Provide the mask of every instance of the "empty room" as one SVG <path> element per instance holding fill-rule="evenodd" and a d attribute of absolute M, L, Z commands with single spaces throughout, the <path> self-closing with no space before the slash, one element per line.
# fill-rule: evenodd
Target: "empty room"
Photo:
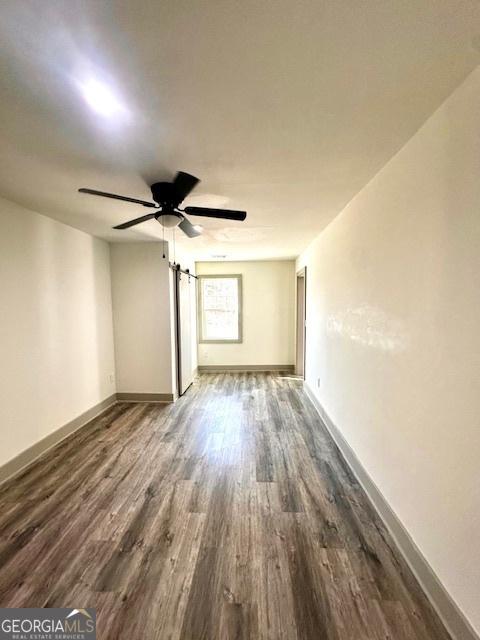
<path fill-rule="evenodd" d="M 0 640 L 480 640 L 480 2 L 476 0 L 243 0 L 1 0 L 0 19 Z"/>

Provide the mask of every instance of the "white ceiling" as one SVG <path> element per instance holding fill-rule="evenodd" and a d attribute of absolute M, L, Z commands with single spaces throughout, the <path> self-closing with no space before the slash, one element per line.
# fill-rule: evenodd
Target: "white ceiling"
<path fill-rule="evenodd" d="M 208 259 L 214 254 L 226 254 L 228 259 L 291 257 L 297 255 L 389 159 L 479 62 L 480 4 L 477 0 L 362 0 L 260 0 L 114 0 L 110 1 L 8 0 L 0 5 L 0 193 L 11 200 L 108 240 L 161 238 L 161 226 L 152 221 L 127 232 L 113 231 L 110 226 L 147 212 L 141 207 L 75 193 L 81 185 L 150 200 L 147 183 L 170 178 L 180 169 L 197 175 L 203 181 L 186 203 L 248 210 L 246 223 L 204 220 L 205 236 L 185 242 L 197 259 Z M 110 119 L 93 112 L 83 99 L 78 85 L 93 78 L 107 84 L 116 95 L 123 108 Z"/>

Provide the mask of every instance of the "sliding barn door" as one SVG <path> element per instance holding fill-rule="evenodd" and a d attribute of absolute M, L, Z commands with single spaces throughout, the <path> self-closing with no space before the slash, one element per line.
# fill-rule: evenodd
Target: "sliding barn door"
<path fill-rule="evenodd" d="M 191 277 L 177 270 L 175 273 L 176 278 L 177 346 L 177 363 L 178 391 L 180 396 L 186 391 L 193 381 L 193 330 L 194 332 L 193 322 L 195 311 L 195 278 Z"/>

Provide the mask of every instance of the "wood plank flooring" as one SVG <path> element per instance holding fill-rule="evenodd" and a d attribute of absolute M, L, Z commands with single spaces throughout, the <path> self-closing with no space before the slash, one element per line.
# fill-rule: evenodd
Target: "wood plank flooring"
<path fill-rule="evenodd" d="M 119 403 L 51 451 L 12 482 L 0 488 L 0 607 L 96 607 L 99 640 L 448 640 L 448 636 L 339 453 L 302 390 L 301 381 L 276 373 L 202 374 L 183 398 L 173 405 Z"/>

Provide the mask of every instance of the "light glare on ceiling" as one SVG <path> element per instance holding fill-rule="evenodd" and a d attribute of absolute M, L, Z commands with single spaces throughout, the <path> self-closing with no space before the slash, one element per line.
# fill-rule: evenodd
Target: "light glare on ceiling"
<path fill-rule="evenodd" d="M 198 224 L 194 224 L 196 225 L 193 225 L 194 230 L 199 232 L 203 231 L 203 226 Z"/>
<path fill-rule="evenodd" d="M 91 79 L 79 85 L 85 100 L 92 110 L 105 117 L 111 117 L 120 115 L 124 115 L 128 112 L 125 107 L 114 94 L 112 90 L 105 84 L 95 79 Z"/>

